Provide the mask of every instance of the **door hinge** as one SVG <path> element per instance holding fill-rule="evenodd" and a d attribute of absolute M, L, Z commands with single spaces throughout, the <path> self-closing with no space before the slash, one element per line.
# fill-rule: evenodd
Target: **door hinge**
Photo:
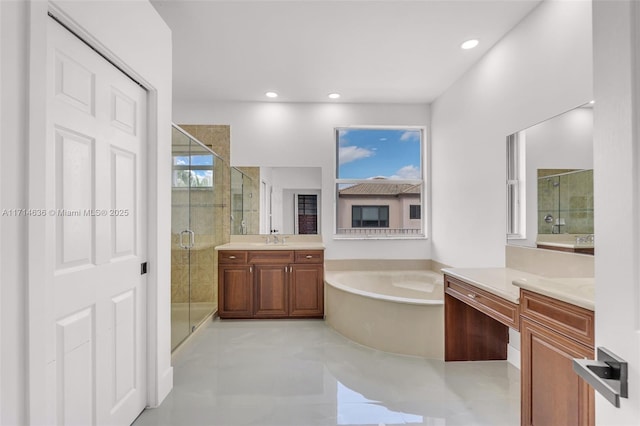
<path fill-rule="evenodd" d="M 141 262 L 141 275 L 143 275 L 147 273 L 147 262 L 143 262 L 142 264 Z"/>

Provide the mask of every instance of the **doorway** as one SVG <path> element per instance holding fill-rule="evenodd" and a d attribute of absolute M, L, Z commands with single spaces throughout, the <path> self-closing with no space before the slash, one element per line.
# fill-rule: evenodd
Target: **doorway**
<path fill-rule="evenodd" d="M 295 221 L 296 219 L 295 234 L 318 234 L 318 194 L 297 194 L 295 210 L 296 210 L 296 214 Z"/>

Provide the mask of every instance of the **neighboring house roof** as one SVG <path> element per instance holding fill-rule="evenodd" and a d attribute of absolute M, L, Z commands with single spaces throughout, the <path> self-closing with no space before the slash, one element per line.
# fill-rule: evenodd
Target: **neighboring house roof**
<path fill-rule="evenodd" d="M 350 195 L 368 195 L 391 196 L 399 196 L 404 194 L 419 195 L 420 193 L 420 184 L 406 184 L 370 183 L 365 183 L 357 184 L 343 189 L 339 191 L 339 196 Z"/>

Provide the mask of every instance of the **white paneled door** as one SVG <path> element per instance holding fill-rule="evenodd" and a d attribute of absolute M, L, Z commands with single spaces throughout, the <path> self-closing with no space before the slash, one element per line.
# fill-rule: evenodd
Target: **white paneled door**
<path fill-rule="evenodd" d="M 146 397 L 146 276 L 141 274 L 141 263 L 146 257 L 145 201 L 146 91 L 54 20 L 49 18 L 48 29 L 47 75 L 46 201 L 49 206 L 46 213 L 46 232 L 43 238 L 47 259 L 45 263 L 46 299 L 47 418 L 60 425 L 129 425 L 145 407 Z"/>

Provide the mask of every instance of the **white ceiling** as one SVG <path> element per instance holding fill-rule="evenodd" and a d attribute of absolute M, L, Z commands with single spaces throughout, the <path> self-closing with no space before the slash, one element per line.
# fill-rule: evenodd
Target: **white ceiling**
<path fill-rule="evenodd" d="M 174 62 L 174 98 L 181 100 L 206 101 L 265 101 L 265 91 L 279 92 L 278 102 L 356 102 L 429 103 L 448 88 L 494 44 L 538 4 L 539 0 L 464 1 L 460 0 L 369 1 L 365 0 L 292 0 L 284 1 L 156 0 L 151 2 L 172 30 Z M 458 48 L 464 40 L 478 38 L 481 44 L 471 51 Z M 326 97 L 331 91 L 342 94 L 341 100 L 331 101 Z"/>

